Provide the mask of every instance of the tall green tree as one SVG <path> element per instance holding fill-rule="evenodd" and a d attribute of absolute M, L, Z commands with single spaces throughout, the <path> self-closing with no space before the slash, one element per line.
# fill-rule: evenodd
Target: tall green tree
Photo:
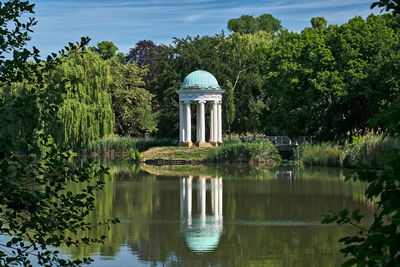
<path fill-rule="evenodd" d="M 90 51 L 86 51 L 82 54 L 73 54 L 60 65 L 48 74 L 48 90 L 55 90 L 64 81 L 70 81 L 71 87 L 67 92 L 62 95 L 63 100 L 58 112 L 58 119 L 52 128 L 52 133 L 57 143 L 85 145 L 92 141 L 113 133 L 114 121 L 114 114 L 111 105 L 111 96 L 108 91 L 112 81 L 109 67 L 105 61 L 98 55 Z"/>
<path fill-rule="evenodd" d="M 156 125 L 155 114 L 152 108 L 153 95 L 145 89 L 145 83 L 142 78 L 146 75 L 147 69 L 139 67 L 135 62 L 125 64 L 121 64 L 117 58 L 111 58 L 108 63 L 110 65 L 111 73 L 113 80 L 110 85 L 110 92 L 112 96 L 112 107 L 115 114 L 115 132 L 120 135 L 129 136 L 140 136 L 146 133 L 152 133 L 157 130 Z"/>

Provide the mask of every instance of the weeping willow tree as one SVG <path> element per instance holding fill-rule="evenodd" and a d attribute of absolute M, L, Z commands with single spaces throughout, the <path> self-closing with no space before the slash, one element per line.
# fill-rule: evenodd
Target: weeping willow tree
<path fill-rule="evenodd" d="M 67 83 L 69 89 L 63 95 L 63 101 L 61 107 L 59 107 L 58 114 L 59 121 L 55 122 L 50 130 L 53 137 L 57 143 L 85 145 L 92 141 L 100 138 L 113 132 L 114 120 L 114 114 L 111 107 L 111 95 L 107 92 L 112 80 L 108 66 L 100 56 L 92 52 L 87 52 L 83 54 L 73 54 L 48 75 L 49 84 L 49 88 L 61 86 Z"/>

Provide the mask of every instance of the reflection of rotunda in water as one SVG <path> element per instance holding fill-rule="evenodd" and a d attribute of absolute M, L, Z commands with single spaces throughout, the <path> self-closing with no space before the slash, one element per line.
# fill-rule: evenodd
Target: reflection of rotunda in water
<path fill-rule="evenodd" d="M 180 207 L 181 229 L 187 246 L 194 252 L 200 253 L 212 251 L 218 246 L 219 240 L 223 230 L 223 216 L 222 209 L 223 205 L 222 200 L 222 178 L 209 178 L 201 177 L 197 178 L 188 177 L 180 179 Z M 192 199 L 192 191 L 197 191 L 197 199 Z M 197 203 L 196 207 L 193 203 Z"/>

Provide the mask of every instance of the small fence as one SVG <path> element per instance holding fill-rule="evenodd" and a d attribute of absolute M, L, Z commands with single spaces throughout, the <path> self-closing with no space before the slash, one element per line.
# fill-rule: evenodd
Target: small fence
<path fill-rule="evenodd" d="M 281 145 L 288 146 L 297 146 L 307 142 L 310 143 L 312 142 L 312 137 L 300 136 L 296 138 L 290 138 L 287 136 L 241 136 L 240 139 L 246 142 L 252 142 L 256 140 L 267 140 L 271 141 L 274 145 L 279 146 L 283 146 Z"/>

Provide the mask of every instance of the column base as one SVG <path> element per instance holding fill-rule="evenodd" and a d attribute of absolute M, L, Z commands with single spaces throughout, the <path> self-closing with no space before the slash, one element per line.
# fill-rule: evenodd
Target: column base
<path fill-rule="evenodd" d="M 178 146 L 183 147 L 192 147 L 193 145 L 193 143 L 191 142 L 180 142 L 178 145 Z"/>
<path fill-rule="evenodd" d="M 215 147 L 219 146 L 219 142 L 212 141 L 208 142 L 213 146 Z"/>
<path fill-rule="evenodd" d="M 206 142 L 197 142 L 194 144 L 198 147 L 211 147 L 212 145 L 210 143 Z"/>

